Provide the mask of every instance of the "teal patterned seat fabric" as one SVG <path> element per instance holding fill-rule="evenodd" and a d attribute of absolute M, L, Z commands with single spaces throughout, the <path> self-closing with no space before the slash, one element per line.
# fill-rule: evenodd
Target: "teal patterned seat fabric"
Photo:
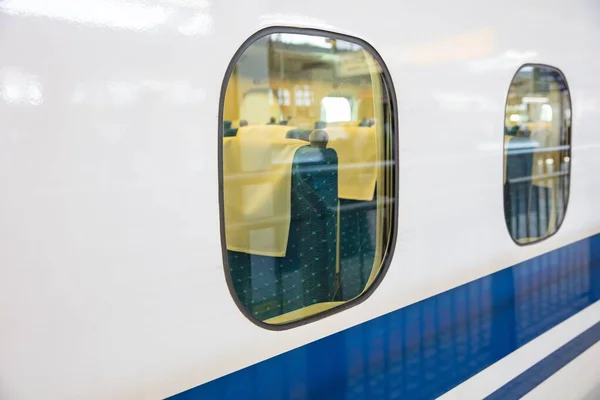
<path fill-rule="evenodd" d="M 358 296 L 365 287 L 372 270 L 375 255 L 376 243 L 376 222 L 377 202 L 375 196 L 372 201 L 361 201 L 340 199 L 340 286 L 335 300 L 346 301 Z"/>
<path fill-rule="evenodd" d="M 336 293 L 336 301 L 344 301 L 352 299 L 361 293 L 365 286 L 372 270 L 375 255 L 376 237 L 376 214 L 377 206 L 375 189 L 374 199 L 370 201 L 360 201 L 344 199 L 340 199 L 340 264 L 339 287 Z M 292 129 L 285 134 L 287 138 L 309 141 L 310 130 L 300 129 Z M 374 121 L 365 119 L 358 126 L 372 126 Z M 315 124 L 324 126 L 324 122 L 320 121 Z"/>
<path fill-rule="evenodd" d="M 232 121 L 224 120 L 223 123 L 223 136 L 226 137 L 231 137 L 236 136 L 237 132 L 237 128 L 232 128 Z"/>
<path fill-rule="evenodd" d="M 298 149 L 295 154 L 292 169 L 291 220 L 286 257 L 274 257 L 255 255 L 232 251 L 228 251 L 229 268 L 233 285 L 240 301 L 255 318 L 262 321 L 314 304 L 334 300 L 336 288 L 336 265 L 338 188 L 337 155 L 334 150 L 306 146 Z"/>
<path fill-rule="evenodd" d="M 225 128 L 223 131 L 224 137 L 233 137 L 237 135 L 238 128 Z"/>
<path fill-rule="evenodd" d="M 512 137 L 508 144 L 508 153 L 506 161 L 506 182 L 504 186 L 504 206 L 506 223 L 510 233 L 514 240 L 542 237 L 546 235 L 551 215 L 551 199 L 552 193 L 550 189 L 532 184 L 533 164 L 533 153 L 536 148 L 535 144 L 528 137 Z"/>

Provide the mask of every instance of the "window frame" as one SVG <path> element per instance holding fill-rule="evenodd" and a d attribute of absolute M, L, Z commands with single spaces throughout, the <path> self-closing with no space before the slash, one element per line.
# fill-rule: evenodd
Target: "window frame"
<path fill-rule="evenodd" d="M 556 230 L 550 234 L 531 241 L 522 243 L 515 239 L 511 233 L 506 220 L 506 213 L 503 208 L 502 214 L 504 218 L 504 225 L 511 240 L 519 247 L 525 247 L 539 243 L 556 235 L 559 231 L 567 217 L 567 213 L 569 208 L 570 195 L 572 184 L 572 167 L 573 151 L 573 102 L 568 80 L 566 74 L 559 68 L 549 64 L 528 62 L 520 65 L 512 76 L 506 94 L 503 116 L 503 127 L 502 131 L 505 132 L 506 111 L 512 84 L 517 76 L 523 68 L 529 67 L 534 68 L 538 67 L 550 69 L 559 74 L 562 78 L 567 92 L 570 105 L 569 109 L 570 111 L 570 128 L 569 132 L 570 160 L 568 167 L 569 187 L 566 198 L 562 220 L 557 221 Z M 502 177 L 506 173 L 507 163 L 506 151 L 503 134 L 502 139 L 502 166 L 503 164 Z M 505 195 L 503 190 L 502 203 L 503 205 L 505 200 Z M 503 179 L 500 181 L 503 183 Z"/>
<path fill-rule="evenodd" d="M 262 328 L 273 331 L 282 331 L 315 322 L 346 310 L 364 302 L 374 293 L 384 279 L 391 264 L 396 246 L 398 226 L 399 204 L 399 159 L 398 136 L 398 110 L 396 93 L 389 70 L 381 56 L 374 47 L 364 40 L 357 37 L 319 29 L 282 26 L 271 26 L 257 31 L 244 41 L 234 54 L 227 67 L 221 84 L 217 125 L 217 158 L 220 235 L 224 275 L 230 295 L 237 307 L 244 316 L 254 324 Z M 370 286 L 358 297 L 338 306 L 311 316 L 292 322 L 281 324 L 269 324 L 255 318 L 244 306 L 238 297 L 232 282 L 227 254 L 225 227 L 224 200 L 223 151 L 223 129 L 225 97 L 229 81 L 238 62 L 247 49 L 257 41 L 267 36 L 282 33 L 315 36 L 344 41 L 361 46 L 366 51 L 379 63 L 382 80 L 388 93 L 390 113 L 390 128 L 393 168 L 392 187 L 390 191 L 394 198 L 390 222 L 391 233 L 379 273 Z"/>

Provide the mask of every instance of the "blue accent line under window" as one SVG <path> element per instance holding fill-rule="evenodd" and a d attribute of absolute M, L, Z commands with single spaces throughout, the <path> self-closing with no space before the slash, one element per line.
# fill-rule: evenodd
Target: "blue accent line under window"
<path fill-rule="evenodd" d="M 430 399 L 438 397 L 568 318 L 600 299 L 600 235 L 595 235 L 395 311 L 248 367 L 174 396 L 176 400 L 201 399 L 405 399 Z"/>

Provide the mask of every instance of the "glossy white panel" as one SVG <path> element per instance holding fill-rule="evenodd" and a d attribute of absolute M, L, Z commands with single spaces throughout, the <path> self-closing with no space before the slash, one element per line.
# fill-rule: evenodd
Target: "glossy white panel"
<path fill-rule="evenodd" d="M 600 231 L 600 216 L 596 211 L 600 192 L 597 123 L 600 119 L 600 60 L 596 55 L 600 42 L 597 18 L 600 8 L 594 0 L 484 3 L 472 0 L 403 2 L 343 0 L 324 1 L 92 0 L 6 0 L 0 4 L 0 322 L 0 397 L 12 399 L 55 398 L 157 398 L 173 394 L 353 325 Z M 400 128 L 400 223 L 394 260 L 383 283 L 368 301 L 345 312 L 293 330 L 273 332 L 256 327 L 241 314 L 230 297 L 223 275 L 218 213 L 217 152 L 218 105 L 222 80 L 229 61 L 242 42 L 260 28 L 273 25 L 304 26 L 351 34 L 369 41 L 380 53 L 391 71 L 397 92 Z M 564 70 L 574 98 L 572 186 L 566 220 L 557 235 L 535 246 L 516 247 L 510 238 L 504 224 L 502 200 L 502 140 L 505 95 L 514 72 L 524 62 L 545 62 Z"/>

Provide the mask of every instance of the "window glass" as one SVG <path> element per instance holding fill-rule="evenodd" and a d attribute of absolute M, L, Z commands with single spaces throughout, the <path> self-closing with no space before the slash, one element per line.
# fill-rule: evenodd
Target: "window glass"
<path fill-rule="evenodd" d="M 303 86 L 298 86 L 296 87 L 295 98 L 296 103 L 295 101 L 296 106 L 310 106 L 312 101 L 312 95 L 311 90 L 309 85 L 301 85 Z"/>
<path fill-rule="evenodd" d="M 279 89 L 277 90 L 278 96 L 278 100 L 280 105 L 289 106 L 290 104 L 290 91 L 287 89 Z"/>
<path fill-rule="evenodd" d="M 222 107 L 222 196 L 226 254 L 225 261 L 229 284 L 240 308 L 251 318 L 269 325 L 285 325 L 322 313 L 364 296 L 380 275 L 392 241 L 395 194 L 395 162 L 393 150 L 391 90 L 382 67 L 369 51 L 358 43 L 325 36 L 290 33 L 278 33 L 262 37 L 248 45 L 238 58 L 227 80 Z M 348 97 L 329 96 L 342 90 Z"/>
<path fill-rule="evenodd" d="M 344 97 L 324 97 L 321 103 L 321 120 L 327 122 L 337 122 L 350 121 L 352 118 L 352 111 L 351 107 L 350 100 Z"/>
<path fill-rule="evenodd" d="M 528 65 L 521 68 L 514 77 L 510 87 L 506 106 L 504 152 L 504 206 L 506 223 L 511 237 L 519 244 L 531 243 L 545 238 L 555 233 L 559 228 L 564 218 L 568 201 L 570 180 L 571 144 L 571 102 L 566 80 L 560 71 L 549 66 Z"/>

